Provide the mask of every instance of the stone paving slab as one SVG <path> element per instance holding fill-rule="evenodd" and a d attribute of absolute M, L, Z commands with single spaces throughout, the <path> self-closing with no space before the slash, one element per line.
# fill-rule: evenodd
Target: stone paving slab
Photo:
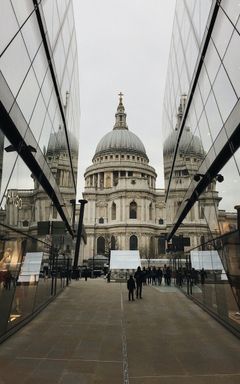
<path fill-rule="evenodd" d="M 240 383 L 240 341 L 174 287 L 161 287 L 143 286 L 143 300 L 128 301 L 126 284 L 108 283 L 102 279 L 90 279 L 86 281 L 75 281 L 30 323 L 0 345 L 0 384 L 30 383 L 69 384 L 123 384 L 153 384 L 157 383 L 164 384 L 233 384 Z"/>

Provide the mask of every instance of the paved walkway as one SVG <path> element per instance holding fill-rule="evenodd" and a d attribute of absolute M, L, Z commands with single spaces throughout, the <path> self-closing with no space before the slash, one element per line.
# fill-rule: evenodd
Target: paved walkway
<path fill-rule="evenodd" d="M 144 287 L 143 298 L 130 303 L 127 298 L 126 284 L 110 283 L 100 279 L 74 282 L 36 318 L 0 346 L 0 384 L 33 384 L 79 384 L 157 384 L 240 384 L 240 341 L 176 289 L 160 289 L 148 286 Z"/>

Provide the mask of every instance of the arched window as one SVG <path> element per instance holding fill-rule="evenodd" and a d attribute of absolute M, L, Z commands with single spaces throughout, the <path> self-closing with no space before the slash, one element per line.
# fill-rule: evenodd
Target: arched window
<path fill-rule="evenodd" d="M 138 248 L 138 240 L 137 236 L 133 235 L 130 237 L 130 250 L 137 250 Z"/>
<path fill-rule="evenodd" d="M 133 202 L 130 203 L 130 210 L 129 215 L 130 219 L 136 219 L 137 217 L 137 203 L 133 201 Z"/>
<path fill-rule="evenodd" d="M 111 250 L 115 250 L 116 248 L 116 240 L 114 236 L 111 236 Z"/>
<path fill-rule="evenodd" d="M 104 218 L 102 217 L 99 218 L 99 223 L 102 224 L 104 223 Z"/>
<path fill-rule="evenodd" d="M 97 254 L 101 254 L 104 255 L 105 253 L 105 238 L 101 236 L 101 238 L 100 236 L 97 240 Z"/>
<path fill-rule="evenodd" d="M 112 220 L 116 220 L 116 204 L 114 202 L 112 203 L 111 212 Z"/>
<path fill-rule="evenodd" d="M 152 203 L 150 203 L 149 208 L 149 220 L 152 220 Z"/>

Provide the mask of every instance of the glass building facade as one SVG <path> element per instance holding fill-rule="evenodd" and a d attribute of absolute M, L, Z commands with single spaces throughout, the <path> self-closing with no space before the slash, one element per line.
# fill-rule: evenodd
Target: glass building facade
<path fill-rule="evenodd" d="M 66 283 L 73 253 L 73 206 L 76 195 L 76 187 L 78 152 L 78 134 L 80 117 L 77 51 L 77 47 L 72 0 L 5 0 L 1 2 L 0 23 L 0 212 L 0 337 L 45 305 Z"/>
<path fill-rule="evenodd" d="M 240 150 L 240 49 L 240 5 L 238 0 L 177 0 L 173 28 L 164 100 L 163 127 L 165 138 L 165 159 L 166 205 L 170 204 L 172 197 L 178 195 L 179 199 L 174 208 L 174 216 L 169 231 L 168 240 L 170 241 L 186 226 L 192 216 L 191 226 L 194 226 L 194 221 L 206 225 L 207 231 L 196 239 L 196 243 L 188 247 L 188 253 L 182 256 L 187 264 L 182 264 L 179 256 L 175 255 L 176 270 L 183 268 L 192 269 L 191 261 L 198 253 L 201 269 L 205 265 L 201 257 L 212 261 L 212 267 L 208 269 L 207 277 L 202 285 L 200 278 L 195 280 L 191 277 L 189 292 L 202 304 L 239 331 L 240 327 L 239 315 L 240 299 L 240 245 L 239 230 Z M 223 269 L 214 266 L 211 251 L 216 251 L 222 262 Z M 186 190 L 183 194 L 179 185 L 187 174 L 189 176 Z M 183 271 L 180 270 L 180 282 L 181 284 Z M 187 280 L 186 271 L 184 271 L 185 276 L 183 280 Z M 227 281 L 223 276 L 226 271 Z"/>

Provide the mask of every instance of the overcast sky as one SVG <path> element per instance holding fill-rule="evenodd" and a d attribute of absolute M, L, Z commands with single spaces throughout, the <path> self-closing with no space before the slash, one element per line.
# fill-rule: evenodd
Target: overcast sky
<path fill-rule="evenodd" d="M 162 107 L 174 12 L 175 0 L 74 0 L 75 16 L 78 43 L 80 86 L 81 111 L 78 190 L 80 195 L 84 188 L 84 179 L 83 175 L 87 167 L 92 164 L 92 160 L 97 144 L 104 135 L 113 129 L 118 101 L 118 95 L 120 91 L 124 94 L 123 100 L 127 117 L 128 128 L 140 138 L 144 144 L 150 163 L 155 169 L 158 175 L 157 187 L 163 188 L 162 138 Z"/>

